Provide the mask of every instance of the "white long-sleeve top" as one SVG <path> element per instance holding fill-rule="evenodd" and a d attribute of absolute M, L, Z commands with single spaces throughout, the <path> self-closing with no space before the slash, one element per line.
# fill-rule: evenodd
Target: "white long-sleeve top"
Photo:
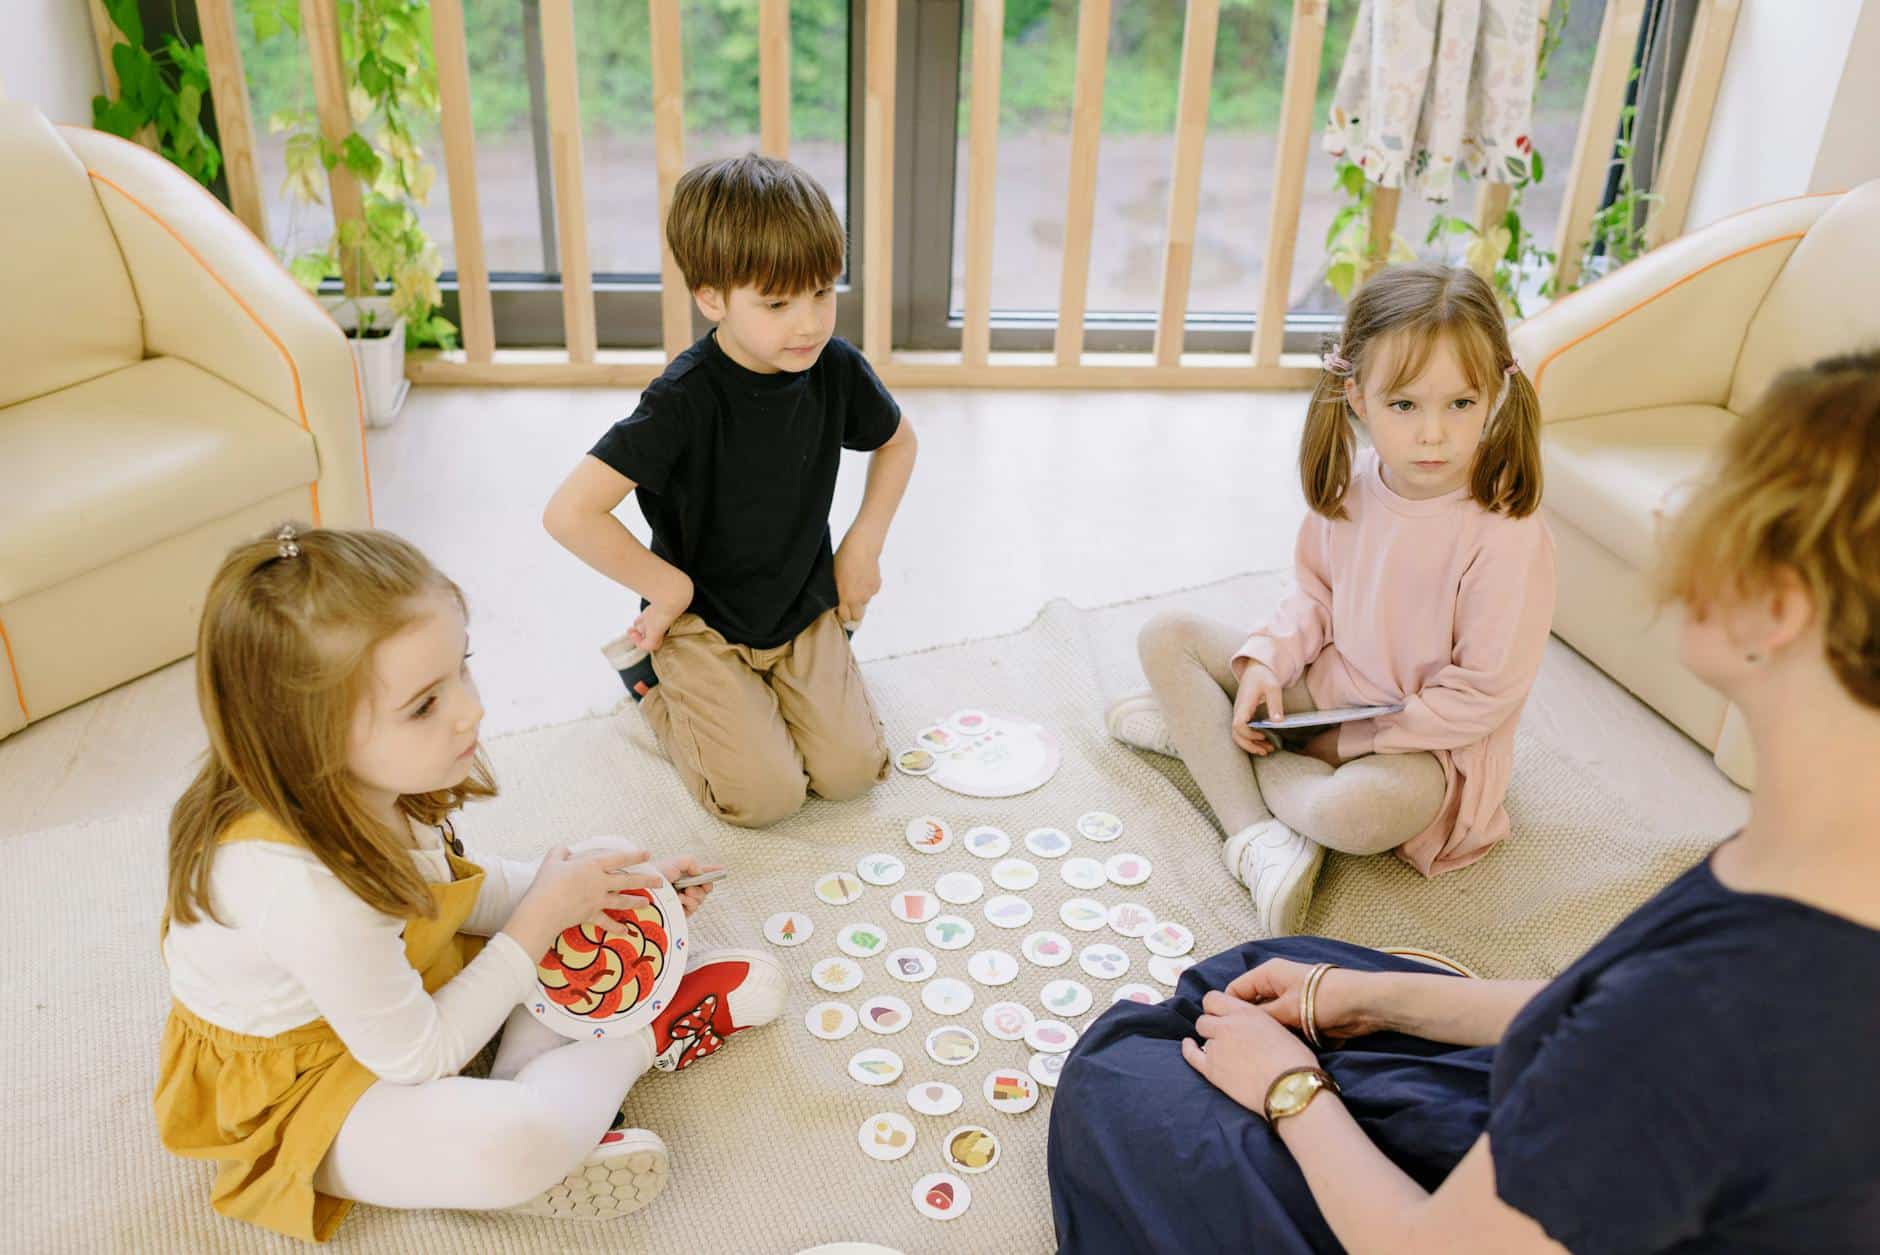
<path fill-rule="evenodd" d="M 457 976 L 429 995 L 405 955 L 404 919 L 382 913 L 363 902 L 305 847 L 260 840 L 226 842 L 216 849 L 209 883 L 220 924 L 206 916 L 169 929 L 163 945 L 173 995 L 183 1006 L 210 1023 L 244 1034 L 266 1038 L 323 1017 L 358 1061 L 385 1082 L 413 1084 L 457 1073 L 498 1030 L 508 1014 L 535 986 L 535 960 L 501 929 L 533 879 L 537 864 L 465 854 L 486 872 L 474 909 L 460 931 L 491 939 Z M 440 884 L 453 879 L 440 835 L 424 829 L 412 857 L 425 880 Z"/>

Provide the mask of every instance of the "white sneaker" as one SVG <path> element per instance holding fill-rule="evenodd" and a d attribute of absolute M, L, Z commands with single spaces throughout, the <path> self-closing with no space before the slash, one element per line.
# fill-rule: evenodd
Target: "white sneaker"
<path fill-rule="evenodd" d="M 1256 822 L 1227 840 L 1223 847 L 1223 860 L 1234 877 L 1248 888 L 1259 920 L 1270 936 L 1295 935 L 1303 922 L 1324 858 L 1324 847 L 1300 835 L 1276 819 Z"/>
<path fill-rule="evenodd" d="M 1133 747 L 1170 757 L 1180 758 L 1180 752 L 1169 736 L 1164 715 L 1152 691 L 1145 689 L 1117 699 L 1106 712 L 1106 727 L 1113 738 Z"/>
<path fill-rule="evenodd" d="M 653 1132 L 642 1129 L 618 1128 L 609 1131 L 584 1161 L 561 1181 L 528 1202 L 508 1210 L 515 1214 L 574 1220 L 609 1220 L 634 1212 L 650 1203 L 663 1190 L 669 1178 L 670 1162 L 666 1144 Z"/>

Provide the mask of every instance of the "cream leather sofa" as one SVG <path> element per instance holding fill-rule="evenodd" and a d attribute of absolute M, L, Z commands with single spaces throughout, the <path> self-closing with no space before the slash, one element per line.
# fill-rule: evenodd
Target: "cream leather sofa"
<path fill-rule="evenodd" d="M 1676 614 L 1654 615 L 1646 575 L 1656 553 L 1656 511 L 1675 504 L 1682 485 L 1699 477 L 1720 437 L 1782 370 L 1838 352 L 1880 344 L 1880 180 L 1841 194 L 1796 198 L 1747 211 L 1671 242 L 1547 309 L 1514 331 L 1514 349 L 1538 388 L 1544 424 L 1545 506 L 1557 545 L 1559 593 L 1554 632 L 1705 747 L 1728 776 L 1748 788 L 1753 784 L 1752 752 L 1739 714 L 1679 664 Z"/>
<path fill-rule="evenodd" d="M 143 148 L 89 130 L 54 127 L 28 105 L 0 101 L 0 651 L 0 736 L 191 652 L 203 595 L 217 563 L 232 545 L 287 520 L 358 527 L 371 519 L 360 402 L 349 345 L 334 323 L 247 230 L 190 178 Z"/>

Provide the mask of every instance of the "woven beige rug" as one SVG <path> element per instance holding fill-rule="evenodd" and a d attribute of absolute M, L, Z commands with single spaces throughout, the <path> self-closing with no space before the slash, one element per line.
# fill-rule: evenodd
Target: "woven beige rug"
<path fill-rule="evenodd" d="M 1056 727 L 1065 749 L 1060 774 L 1032 796 L 976 802 L 900 774 L 857 803 L 815 804 L 778 829 L 750 834 L 704 819 L 654 753 L 637 712 L 518 734 L 490 746 L 505 796 L 470 813 L 460 830 L 480 847 L 516 855 L 597 832 L 626 832 L 657 852 L 694 848 L 736 869 L 694 925 L 702 943 L 760 946 L 763 918 L 785 907 L 808 912 L 817 926 L 809 944 L 778 953 L 794 976 L 786 1017 L 682 1076 L 648 1075 L 627 1100 L 630 1118 L 667 1138 L 675 1173 L 667 1193 L 640 1215 L 592 1227 L 490 1215 L 355 1210 L 333 1248 L 402 1252 L 628 1251 L 789 1252 L 836 1240 L 867 1240 L 905 1251 L 1048 1251 L 1053 1244 L 1043 1163 L 1050 1094 L 1024 1116 L 996 1114 L 979 1095 L 990 1069 L 1021 1065 L 1029 1052 L 981 1032 L 980 1011 L 1002 997 L 1036 1004 L 1045 980 L 1071 974 L 1096 990 L 1098 1015 L 1117 983 L 1024 964 L 1014 985 L 984 990 L 960 1020 L 982 1037 L 981 1056 L 959 1069 L 929 1062 L 920 1043 L 939 1019 L 872 960 L 865 983 L 842 1001 L 892 991 L 915 1007 L 914 1025 L 896 1036 L 817 1041 L 802 1026 L 804 1008 L 826 997 L 806 979 L 845 921 L 866 919 L 888 927 L 895 945 L 919 943 L 918 930 L 893 919 L 882 888 L 839 910 L 815 901 L 813 880 L 874 850 L 893 851 L 911 865 L 902 887 L 928 886 L 946 869 L 990 870 L 958 846 L 932 858 L 911 852 L 900 835 L 908 818 L 932 811 L 964 827 L 994 822 L 1016 835 L 1102 807 L 1127 821 L 1121 841 L 1076 853 L 1139 850 L 1155 863 L 1146 885 L 1090 894 L 1108 903 L 1131 897 L 1194 929 L 1202 956 L 1256 934 L 1248 901 L 1219 864 L 1217 831 L 1196 805 L 1180 765 L 1127 751 L 1102 733 L 1104 696 L 1140 682 L 1131 646 L 1136 628 L 1155 610 L 1179 604 L 1244 622 L 1282 593 L 1283 580 L 1269 574 L 1094 613 L 1056 602 L 1020 634 L 871 663 L 866 670 L 897 745 L 934 717 L 965 705 L 1022 714 Z M 0 842 L 0 905 L 9 1014 L 0 1030 L 0 1211 L 10 1250 L 245 1251 L 290 1249 L 294 1244 L 218 1218 L 207 1207 L 208 1170 L 167 1157 L 156 1144 L 148 1106 L 166 991 L 155 942 L 163 878 L 164 815 L 155 812 Z M 1493 976 L 1553 974 L 1739 821 L 1743 801 L 1691 744 L 1556 644 L 1524 724 L 1510 801 L 1515 835 L 1475 868 L 1428 883 L 1388 858 L 1330 861 L 1309 927 L 1366 943 L 1410 943 L 1446 952 Z M 1004 1145 L 1000 1163 L 972 1180 L 971 1210 L 944 1225 L 920 1217 L 909 1198 L 914 1180 L 939 1168 L 942 1134 L 969 1121 L 993 1128 Z M 863 1119 L 884 1108 L 908 1113 L 920 1135 L 912 1155 L 892 1164 L 864 1158 L 855 1138 Z M 898 1085 L 865 1089 L 846 1076 L 851 1053 L 881 1044 L 900 1052 L 908 1069 Z M 905 1088 L 931 1078 L 955 1083 L 968 1097 L 956 1115 L 931 1119 L 907 1111 Z M 1025 932 L 992 928 L 974 906 L 961 909 L 979 928 L 972 948 L 939 954 L 941 975 L 964 976 L 968 954 L 992 945 L 1016 954 Z M 1029 898 L 1046 928 L 1070 891 L 1046 860 Z M 1127 980 L 1148 980 L 1143 945 L 1107 935 L 1133 956 Z"/>

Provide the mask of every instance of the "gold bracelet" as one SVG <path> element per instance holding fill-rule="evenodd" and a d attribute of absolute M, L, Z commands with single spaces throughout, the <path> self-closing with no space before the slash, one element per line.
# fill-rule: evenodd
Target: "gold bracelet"
<path fill-rule="evenodd" d="M 1307 1042 L 1315 1051 L 1323 1048 L 1316 1027 L 1316 995 L 1318 987 L 1325 974 L 1336 965 L 1330 963 L 1322 963 L 1315 966 L 1308 975 L 1302 987 L 1301 998 L 1301 1030 Z"/>

